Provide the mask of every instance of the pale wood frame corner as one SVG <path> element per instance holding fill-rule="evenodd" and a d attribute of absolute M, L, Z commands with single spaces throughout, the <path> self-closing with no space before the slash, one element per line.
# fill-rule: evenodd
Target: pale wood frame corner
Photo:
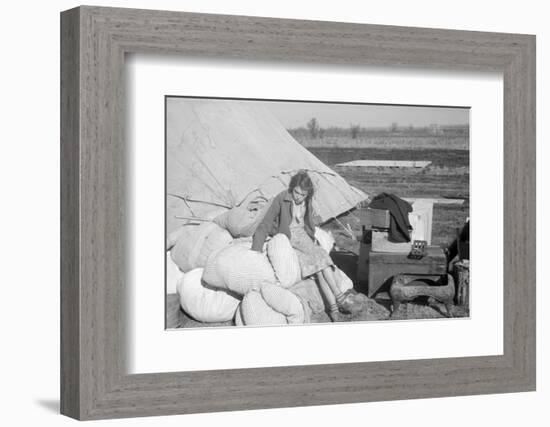
<path fill-rule="evenodd" d="M 156 11 L 91 7 L 84 6 L 61 13 L 61 413 L 79 419 L 94 419 L 235 410 L 524 391 L 535 390 L 535 36 L 526 35 L 460 31 Z M 124 369 L 125 327 L 124 323 L 125 259 L 125 220 L 124 56 L 131 52 L 168 53 L 182 55 L 356 65 L 368 64 L 443 68 L 453 70 L 490 70 L 504 73 L 504 355 L 496 356 L 211 371 L 126 375 Z"/>

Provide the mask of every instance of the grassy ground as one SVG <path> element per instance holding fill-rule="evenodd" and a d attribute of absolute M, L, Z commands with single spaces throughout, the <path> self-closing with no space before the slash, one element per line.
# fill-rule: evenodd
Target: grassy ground
<path fill-rule="evenodd" d="M 459 136 L 447 136 L 443 135 L 433 136 L 413 136 L 403 134 L 399 135 L 381 134 L 377 136 L 365 136 L 352 139 L 350 135 L 346 136 L 324 136 L 321 138 L 312 138 L 308 135 L 293 133 L 293 137 L 307 147 L 328 147 L 341 149 L 344 148 L 356 148 L 360 147 L 371 148 L 382 148 L 393 149 L 396 147 L 412 149 L 416 150 L 420 148 L 437 149 L 450 149 L 467 150 L 469 145 L 469 138 L 467 135 Z"/>
<path fill-rule="evenodd" d="M 465 150 L 436 148 L 430 149 L 388 148 L 375 147 L 361 148 L 309 147 L 305 147 L 317 157 L 329 166 L 333 166 L 337 164 L 359 159 L 368 160 L 412 160 L 417 161 L 426 160 L 431 161 L 433 166 L 453 168 L 468 166 L 469 160 L 469 151 Z"/>

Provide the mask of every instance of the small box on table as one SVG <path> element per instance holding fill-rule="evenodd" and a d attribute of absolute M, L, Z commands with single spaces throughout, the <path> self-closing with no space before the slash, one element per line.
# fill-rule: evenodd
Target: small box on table
<path fill-rule="evenodd" d="M 390 214 L 389 210 L 379 209 L 367 208 L 366 217 L 366 221 L 365 228 L 370 229 L 390 229 Z"/>

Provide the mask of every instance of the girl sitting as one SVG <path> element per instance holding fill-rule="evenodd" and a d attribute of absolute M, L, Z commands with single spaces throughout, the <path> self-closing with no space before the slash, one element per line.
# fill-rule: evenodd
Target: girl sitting
<path fill-rule="evenodd" d="M 291 178 L 288 189 L 284 190 L 276 196 L 262 221 L 258 226 L 253 236 L 252 250 L 261 252 L 265 240 L 268 235 L 272 236 L 278 233 L 283 233 L 288 237 L 292 247 L 296 250 L 299 260 L 302 278 L 315 275 L 319 284 L 321 292 L 329 304 L 329 316 L 333 322 L 341 320 L 339 316 L 340 312 L 350 312 L 350 308 L 353 304 L 352 294 L 340 291 L 335 278 L 334 270 L 335 266 L 328 253 L 316 242 L 314 229 L 312 201 L 314 193 L 314 186 L 306 171 L 300 171 Z"/>

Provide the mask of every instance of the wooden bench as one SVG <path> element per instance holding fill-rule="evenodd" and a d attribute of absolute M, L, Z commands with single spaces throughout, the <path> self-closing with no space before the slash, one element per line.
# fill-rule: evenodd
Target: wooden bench
<path fill-rule="evenodd" d="M 421 296 L 427 297 L 443 303 L 447 312 L 447 317 L 453 317 L 451 308 L 455 295 L 455 284 L 451 274 L 433 276 L 423 275 L 397 274 L 393 277 L 389 292 L 392 302 L 391 317 L 398 309 L 400 304 L 410 302 Z"/>

